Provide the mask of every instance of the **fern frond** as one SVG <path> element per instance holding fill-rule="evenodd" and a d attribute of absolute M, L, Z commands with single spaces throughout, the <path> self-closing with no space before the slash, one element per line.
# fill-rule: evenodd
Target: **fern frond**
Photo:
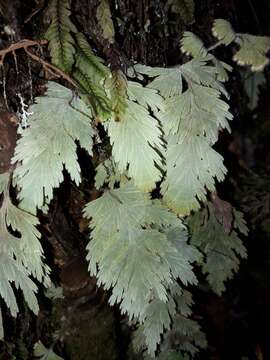
<path fill-rule="evenodd" d="M 218 136 L 218 132 L 221 128 L 225 128 L 230 131 L 228 120 L 232 120 L 232 116 L 229 112 L 229 105 L 219 98 L 220 92 L 214 89 L 200 85 L 193 84 L 181 95 L 165 101 L 164 111 L 160 116 L 164 130 L 167 135 L 173 134 L 177 134 L 180 143 L 186 139 L 191 139 L 197 136 L 203 137 L 208 141 L 212 143 L 216 142 Z"/>
<path fill-rule="evenodd" d="M 213 34 L 222 44 L 227 45 L 228 45 L 234 41 L 236 37 L 236 34 L 233 29 L 230 23 L 227 21 L 223 19 L 215 19 L 212 29 L 212 32 Z"/>
<path fill-rule="evenodd" d="M 39 240 L 41 235 L 36 228 L 38 224 L 38 219 L 34 216 L 13 205 L 9 197 L 9 174 L 1 174 L 1 184 L 2 200 L 0 212 L 0 294 L 10 311 L 12 316 L 16 316 L 18 312 L 18 307 L 15 294 L 13 288 L 13 284 L 17 289 L 21 289 L 25 299 L 30 309 L 37 315 L 38 310 L 38 305 L 36 297 L 37 287 L 30 277 L 32 277 L 47 286 L 49 285 L 49 268 L 43 262 L 43 252 Z"/>
<path fill-rule="evenodd" d="M 112 287 L 112 293 L 109 304 L 119 303 L 123 313 L 127 312 L 132 320 L 133 316 L 143 323 L 145 307 L 151 299 L 152 291 L 162 302 L 167 302 L 167 288 L 173 280 L 179 277 L 183 283 L 196 283 L 196 279 L 193 273 L 191 264 L 198 255 L 197 251 L 186 244 L 186 232 L 180 220 L 158 202 L 152 202 L 148 195 L 140 192 L 132 184 L 127 183 L 119 189 L 106 192 L 102 197 L 88 204 L 84 211 L 86 217 L 92 219 L 90 225 L 92 229 L 91 240 L 87 247 L 90 273 L 96 275 L 98 279 L 98 284 L 104 284 L 106 289 Z M 136 266 L 139 258 L 141 266 Z M 175 232 L 172 236 L 171 227 Z M 188 247 L 187 251 L 183 250 Z"/>
<path fill-rule="evenodd" d="M 257 36 L 246 34 L 237 34 L 236 41 L 240 47 L 240 48 L 234 56 L 233 59 L 240 65 L 251 65 L 251 71 L 262 71 L 269 62 L 269 60 L 266 56 L 266 54 L 270 48 L 270 37 L 264 36 Z"/>
<path fill-rule="evenodd" d="M 83 94 L 82 97 L 85 102 L 90 106 L 94 114 L 103 120 L 107 120 L 110 116 L 112 107 L 111 102 L 106 93 L 104 88 L 98 84 L 94 83 L 90 77 L 86 73 L 82 72 L 79 68 L 74 68 L 73 75 L 74 79 L 76 79 L 80 86 Z"/>
<path fill-rule="evenodd" d="M 176 136 L 170 136 L 166 153 L 167 173 L 165 180 L 162 184 L 162 193 L 166 205 L 179 215 L 185 215 L 189 214 L 191 210 L 199 209 L 200 205 L 198 200 L 202 201 L 206 201 L 206 189 L 213 192 L 215 188 L 215 183 L 214 178 L 216 177 L 218 181 L 222 181 L 227 171 L 223 164 L 223 158 L 211 148 L 205 139 L 200 137 L 193 137 L 188 140 L 183 141 L 179 143 Z"/>
<path fill-rule="evenodd" d="M 79 69 L 91 79 L 91 81 L 97 84 L 100 84 L 100 81 L 105 79 L 109 74 L 109 69 L 103 64 L 103 60 L 94 54 L 89 44 L 84 35 L 80 33 L 75 33 L 76 45 L 76 65 Z"/>
<path fill-rule="evenodd" d="M 118 70 L 119 71 L 112 71 L 111 75 L 106 79 L 105 85 L 110 95 L 110 96 L 112 103 L 112 109 L 113 113 L 111 117 L 112 117 L 114 121 L 122 121 L 127 107 L 127 80 L 125 76 L 122 71 Z"/>
<path fill-rule="evenodd" d="M 63 180 L 63 172 L 64 166 L 77 185 L 80 181 L 80 168 L 77 160 L 76 147 L 77 149 L 76 140 L 91 156 L 92 152 L 92 137 L 95 135 L 90 123 L 91 113 L 86 104 L 68 89 L 54 82 L 49 82 L 47 91 L 45 96 L 37 98 L 37 102 L 30 107 L 30 111 L 34 114 L 29 118 L 29 127 L 23 131 L 22 136 L 17 143 L 13 163 L 18 162 L 18 165 L 15 171 L 16 182 L 20 190 L 18 198 L 22 201 L 21 205 L 25 209 L 32 213 L 36 213 L 36 207 L 41 209 L 43 205 L 50 202 L 53 196 L 53 189 L 58 187 Z"/>
<path fill-rule="evenodd" d="M 194 214 L 189 220 L 189 227 L 192 235 L 191 242 L 201 250 L 205 255 L 205 260 L 199 263 L 201 264 L 203 273 L 207 274 L 207 279 L 210 285 L 215 292 L 220 295 L 225 289 L 225 281 L 232 278 L 233 274 L 239 269 L 240 258 L 247 258 L 246 250 L 238 235 L 239 231 L 247 236 L 247 228 L 244 220 L 242 214 L 234 210 L 233 214 L 234 216 L 233 229 L 230 233 L 226 233 L 222 224 L 217 219 L 215 215 L 213 205 L 209 202 L 206 208 Z"/>
<path fill-rule="evenodd" d="M 182 52 L 195 58 L 198 57 L 202 58 L 207 56 L 208 52 L 203 43 L 201 39 L 193 33 L 191 32 L 186 31 L 183 35 L 180 42 L 181 46 L 181 50 Z"/>
<path fill-rule="evenodd" d="M 135 72 L 141 74 L 146 75 L 150 77 L 155 77 L 155 79 L 148 84 L 147 87 L 158 90 L 161 96 L 167 98 L 179 95 L 182 93 L 182 76 L 179 67 L 167 69 L 168 68 L 161 68 L 157 67 L 153 68 L 149 66 L 145 66 L 140 64 L 134 66 Z"/>
<path fill-rule="evenodd" d="M 122 121 L 118 122 L 111 120 L 108 125 L 108 132 L 113 149 L 112 150 L 113 157 L 117 164 L 119 171 L 123 173 L 128 169 L 128 174 L 135 181 L 135 185 L 143 191 L 151 191 L 155 186 L 156 182 L 160 180 L 161 176 L 161 172 L 157 167 L 162 168 L 162 162 L 160 154 L 163 152 L 163 144 L 161 138 L 161 131 L 157 120 L 141 105 L 131 100 L 127 100 L 127 107 Z M 151 99 L 143 101 L 151 104 Z"/>
<path fill-rule="evenodd" d="M 51 23 L 44 37 L 49 41 L 49 48 L 52 59 L 53 64 L 57 66 L 68 73 L 70 72 L 74 61 L 75 48 L 74 40 L 71 33 L 76 33 L 77 31 L 75 27 L 69 18 L 71 13 L 70 8 L 70 0 L 51 0 L 49 4 L 49 14 L 51 21 Z"/>
<path fill-rule="evenodd" d="M 100 0 L 97 10 L 96 16 L 100 26 L 102 30 L 102 36 L 106 39 L 111 43 L 115 42 L 114 41 L 114 38 L 115 32 L 111 14 L 110 7 L 108 0 Z"/>

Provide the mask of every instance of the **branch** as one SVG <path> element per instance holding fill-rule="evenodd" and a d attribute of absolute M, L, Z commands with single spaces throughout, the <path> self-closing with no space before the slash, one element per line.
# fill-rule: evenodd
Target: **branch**
<path fill-rule="evenodd" d="M 49 72 L 54 76 L 59 77 L 61 77 L 67 81 L 76 88 L 78 87 L 77 83 L 67 74 L 60 69 L 48 62 L 44 60 L 37 55 L 30 51 L 28 48 L 34 46 L 47 44 L 49 42 L 46 40 L 41 40 L 37 41 L 26 39 L 25 39 L 18 42 L 12 44 L 8 47 L 6 49 L 0 50 L 0 66 L 2 66 L 4 62 L 5 56 L 10 53 L 12 53 L 14 57 L 15 55 L 15 51 L 21 49 L 22 49 L 34 60 L 38 62 Z"/>
<path fill-rule="evenodd" d="M 45 40 L 36 41 L 25 39 L 18 42 L 11 44 L 8 48 L 0 50 L 0 66 L 3 65 L 4 60 L 6 55 L 11 52 L 14 54 L 15 51 L 20 49 L 24 49 L 24 51 L 27 47 L 39 45 L 44 45 L 48 43 L 48 42 L 49 41 Z"/>
<path fill-rule="evenodd" d="M 33 53 L 26 47 L 25 49 L 24 47 L 25 52 L 34 60 L 38 62 L 48 71 L 54 76 L 59 77 L 61 77 L 67 81 L 76 88 L 78 87 L 78 84 L 67 74 L 60 69 L 48 62 L 44 60 L 38 56 Z"/>

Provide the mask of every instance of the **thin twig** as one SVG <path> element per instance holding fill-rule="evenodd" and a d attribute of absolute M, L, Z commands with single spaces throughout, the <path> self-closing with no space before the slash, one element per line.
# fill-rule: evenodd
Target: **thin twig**
<path fill-rule="evenodd" d="M 18 42 L 12 44 L 8 47 L 4 49 L 0 50 L 0 65 L 2 65 L 4 61 L 6 55 L 11 52 L 13 53 L 17 50 L 21 49 L 25 49 L 28 47 L 39 45 L 44 45 L 48 43 L 48 41 L 46 40 L 35 41 L 27 39 L 25 39 Z"/>
<path fill-rule="evenodd" d="M 47 70 L 53 75 L 56 76 L 61 77 L 66 80 L 72 85 L 76 88 L 78 87 L 78 84 L 68 75 L 60 69 L 59 68 L 44 60 L 30 51 L 27 47 L 24 47 L 25 52 L 34 60 L 38 62 Z"/>

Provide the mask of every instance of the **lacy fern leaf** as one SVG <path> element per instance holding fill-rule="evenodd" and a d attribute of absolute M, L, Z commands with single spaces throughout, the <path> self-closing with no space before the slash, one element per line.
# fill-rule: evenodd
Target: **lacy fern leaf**
<path fill-rule="evenodd" d="M 84 99 L 91 107 L 95 115 L 98 116 L 104 120 L 107 120 L 110 115 L 112 106 L 104 87 L 105 78 L 109 76 L 110 73 L 108 68 L 104 65 L 102 60 L 94 54 L 85 37 L 80 33 L 76 33 L 76 53 L 75 55 L 76 59 L 75 68 L 73 72 L 73 76 L 79 83 L 84 94 L 85 94 Z"/>
<path fill-rule="evenodd" d="M 147 87 L 158 90 L 161 96 L 167 98 L 179 95 L 182 93 L 182 76 L 179 67 L 169 69 L 156 67 L 154 68 L 138 64 L 134 68 L 135 72 L 152 77 L 156 78 L 148 84 Z"/>
<path fill-rule="evenodd" d="M 179 138 L 179 142 L 199 136 L 204 137 L 208 141 L 212 143 L 216 142 L 218 135 L 219 128 L 225 128 L 230 132 L 230 128 L 227 120 L 231 120 L 232 116 L 229 112 L 229 105 L 220 99 L 219 100 L 220 92 L 214 89 L 199 85 L 193 84 L 181 95 L 173 98 L 165 102 L 164 111 L 160 116 L 166 134 L 173 135 L 177 134 Z"/>
<path fill-rule="evenodd" d="M 234 216 L 233 229 L 230 233 L 226 233 L 222 224 L 216 218 L 213 206 L 210 202 L 206 208 L 196 213 L 190 218 L 189 223 L 192 239 L 192 243 L 200 249 L 205 255 L 205 260 L 200 263 L 203 271 L 207 275 L 207 279 L 210 285 L 215 292 L 220 295 L 225 289 L 225 281 L 232 278 L 233 274 L 239 269 L 240 258 L 247 258 L 246 250 L 241 241 L 238 235 L 239 232 L 247 236 L 247 229 L 241 213 L 234 210 L 233 214 Z"/>
<path fill-rule="evenodd" d="M 212 29 L 212 32 L 213 34 L 222 44 L 227 45 L 231 44 L 235 39 L 236 38 L 236 34 L 233 29 L 230 23 L 227 21 L 223 19 L 215 19 Z"/>
<path fill-rule="evenodd" d="M 234 56 L 233 59 L 240 65 L 251 65 L 251 71 L 262 71 L 269 62 L 269 60 L 266 56 L 266 54 L 270 48 L 270 37 L 262 36 L 257 36 L 246 34 L 237 34 L 236 41 L 240 47 L 240 48 Z"/>
<path fill-rule="evenodd" d="M 18 312 L 18 307 L 12 284 L 18 289 L 21 289 L 25 299 L 30 309 L 37 315 L 38 310 L 38 305 L 36 297 L 37 287 L 30 276 L 47 286 L 49 285 L 49 268 L 43 262 L 43 252 L 39 240 L 41 235 L 36 228 L 38 224 L 38 219 L 34 216 L 13 205 L 9 197 L 9 174 L 1 174 L 0 178 L 2 197 L 0 212 L 0 294 L 14 318 Z M 9 230 L 12 229 L 12 234 Z"/>
<path fill-rule="evenodd" d="M 85 104 L 74 94 L 68 89 L 54 82 L 49 82 L 47 91 L 45 96 L 37 98 L 37 103 L 31 106 L 30 110 L 33 114 L 29 120 L 30 127 L 23 131 L 22 137 L 18 140 L 13 161 L 18 163 L 15 173 L 16 182 L 20 190 L 18 198 L 22 201 L 21 206 L 34 214 L 37 208 L 41 208 L 45 203 L 49 203 L 53 196 L 53 189 L 59 186 L 63 179 L 63 172 L 64 166 L 77 185 L 80 181 L 80 168 L 77 160 L 76 147 L 77 140 L 81 147 L 85 148 L 90 155 L 92 154 L 92 139 L 94 132 L 91 126 L 90 121 L 91 113 Z"/>
<path fill-rule="evenodd" d="M 181 50 L 182 52 L 195 58 L 197 57 L 201 57 L 202 58 L 207 56 L 208 52 L 200 38 L 193 33 L 191 32 L 185 31 L 181 40 Z"/>
<path fill-rule="evenodd" d="M 125 76 L 122 71 L 118 70 L 119 71 L 113 71 L 109 77 L 106 80 L 105 86 L 106 86 L 110 95 L 111 100 L 112 104 L 112 110 L 113 114 L 111 114 L 111 118 L 112 117 L 114 121 L 122 121 L 127 107 L 127 80 Z"/>
<path fill-rule="evenodd" d="M 172 210 L 181 215 L 189 214 L 191 210 L 197 210 L 200 206 L 199 201 L 206 201 L 206 189 L 214 192 L 215 186 L 214 178 L 216 177 L 218 181 L 222 181 L 226 173 L 226 169 L 223 164 L 223 158 L 209 146 L 207 142 L 202 138 L 198 137 L 178 143 L 176 136 L 171 136 L 168 142 L 168 146 L 166 155 L 167 171 L 167 175 L 162 185 L 162 192 L 165 202 Z"/>
<path fill-rule="evenodd" d="M 145 307 L 150 299 L 153 291 L 162 302 L 167 302 L 167 287 L 178 277 L 185 283 L 196 283 L 196 279 L 192 271 L 191 262 L 197 258 L 197 252 L 191 252 L 189 257 L 185 257 L 180 251 L 186 247 L 186 232 L 180 220 L 173 214 L 169 212 L 158 202 L 152 202 L 147 194 L 141 192 L 128 182 L 119 189 L 107 191 L 102 197 L 88 204 L 85 209 L 85 216 L 92 219 L 90 226 L 93 230 L 91 235 L 92 239 L 87 247 L 90 273 L 97 276 L 99 284 L 104 284 L 105 288 L 112 287 L 111 304 L 120 303 L 120 307 L 123 313 L 127 312 L 131 318 L 136 318 L 143 323 Z M 176 230 L 176 246 L 166 232 L 172 227 Z M 141 266 L 136 266 L 139 258 Z"/>
<path fill-rule="evenodd" d="M 125 172 L 128 166 L 128 173 L 130 177 L 134 179 L 135 185 L 144 191 L 150 191 L 154 188 L 156 183 L 161 177 L 161 173 L 157 166 L 162 168 L 162 163 L 160 155 L 163 151 L 163 144 L 161 138 L 161 132 L 157 120 L 149 114 L 148 110 L 138 103 L 128 99 L 127 102 L 127 107 L 122 121 L 118 122 L 111 120 L 108 126 L 108 132 L 112 146 L 113 146 L 112 153 L 120 172 Z M 141 91 L 144 91 L 145 97 L 143 104 L 152 104 L 152 100 L 153 92 L 150 98 L 148 88 L 145 92 L 142 87 Z M 156 98 L 159 96 L 156 93 Z"/>
<path fill-rule="evenodd" d="M 49 45 L 50 53 L 52 58 L 52 62 L 57 66 L 66 72 L 70 72 L 74 61 L 75 48 L 74 40 L 71 33 L 76 33 L 77 31 L 75 27 L 71 21 L 69 17 L 71 13 L 70 10 L 70 0 L 51 0 L 49 4 L 49 14 L 51 21 L 51 23 L 44 37 L 49 40 Z"/>
<path fill-rule="evenodd" d="M 99 24 L 102 30 L 102 34 L 104 38 L 108 40 L 110 43 L 114 43 L 114 38 L 115 32 L 113 23 L 111 15 L 110 6 L 108 0 L 100 0 L 99 5 L 97 9 L 97 13 L 96 15 L 99 22 Z"/>

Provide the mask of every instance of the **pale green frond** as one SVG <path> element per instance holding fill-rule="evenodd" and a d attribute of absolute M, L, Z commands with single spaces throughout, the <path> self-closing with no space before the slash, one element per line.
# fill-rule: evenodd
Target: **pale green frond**
<path fill-rule="evenodd" d="M 229 77 L 228 72 L 229 74 L 232 70 L 232 67 L 228 64 L 224 62 L 219 60 L 215 57 L 213 56 L 212 60 L 216 68 L 217 76 L 217 80 L 223 82 L 227 82 L 229 79 Z"/>
<path fill-rule="evenodd" d="M 18 253 L 16 253 L 16 261 L 21 263 L 25 268 L 27 268 L 31 275 L 41 283 L 43 283 L 46 287 L 49 283 L 49 269 L 43 262 L 44 257 L 42 248 L 39 240 L 41 236 L 40 232 L 38 231 L 36 227 L 39 223 L 37 218 L 29 213 L 22 210 L 11 203 L 10 199 L 5 199 L 6 215 L 6 222 L 7 226 L 10 226 L 13 231 L 20 233 L 20 239 L 18 245 Z"/>
<path fill-rule="evenodd" d="M 177 277 L 184 283 L 196 283 L 191 264 L 197 257 L 197 253 L 192 252 L 194 248 L 188 250 L 186 231 L 181 221 L 158 202 L 152 202 L 148 195 L 140 192 L 130 183 L 124 185 L 119 189 L 105 192 L 102 197 L 88 204 L 84 211 L 86 217 L 92 219 L 90 225 L 93 229 L 91 235 L 92 239 L 87 247 L 90 273 L 97 276 L 99 284 L 103 284 L 106 289 L 112 287 L 112 295 L 110 299 L 110 304 L 119 303 L 123 313 L 127 312 L 131 319 L 134 316 L 143 322 L 145 316 L 144 311 L 153 291 L 162 302 L 167 302 L 167 288 Z M 169 234 L 171 227 L 175 231 Z"/>
<path fill-rule="evenodd" d="M 9 198 L 8 191 L 4 191 L 0 212 L 0 295 L 3 299 L 10 310 L 11 314 L 15 317 L 18 312 L 18 307 L 12 284 L 18 289 L 21 289 L 25 300 L 32 311 L 36 314 L 38 313 L 38 305 L 36 297 L 37 287 L 30 277 L 31 276 L 47 286 L 49 283 L 49 268 L 43 262 L 43 252 L 39 242 L 40 234 L 35 226 L 38 225 L 38 219 L 30 214 L 23 211 L 12 204 Z M 9 231 L 9 227 L 13 230 L 14 234 Z"/>
<path fill-rule="evenodd" d="M 240 48 L 234 56 L 233 59 L 240 65 L 250 65 L 252 71 L 262 71 L 269 62 L 269 60 L 266 56 L 266 54 L 270 48 L 270 37 L 264 36 L 257 36 L 246 34 L 237 34 L 236 41 L 240 47 Z"/>
<path fill-rule="evenodd" d="M 181 95 L 168 100 L 165 103 L 164 110 L 159 117 L 160 118 L 166 135 L 177 135 L 180 142 L 191 139 L 197 136 L 204 137 L 208 142 L 215 143 L 217 139 L 219 130 L 225 128 L 229 131 L 231 130 L 227 121 L 232 119 L 232 115 L 229 111 L 229 105 L 220 99 L 220 92 L 215 89 L 199 85 L 194 83 Z"/>
<path fill-rule="evenodd" d="M 244 87 L 245 91 L 248 96 L 249 100 L 248 105 L 249 108 L 252 112 L 258 105 L 259 99 L 260 87 L 266 83 L 266 79 L 263 72 L 254 72 L 248 71 L 244 73 Z"/>
<path fill-rule="evenodd" d="M 74 40 L 70 32 L 76 33 L 77 31 L 75 27 L 69 18 L 71 13 L 70 8 L 70 0 L 51 0 L 49 4 L 49 15 L 51 23 L 44 37 L 49 40 L 49 46 L 50 54 L 52 58 L 52 62 L 57 66 L 67 72 L 70 72 L 74 61 L 75 48 Z"/>
<path fill-rule="evenodd" d="M 241 213 L 234 210 L 234 216 L 233 229 L 230 233 L 226 233 L 222 224 L 217 219 L 215 215 L 213 205 L 208 203 L 207 207 L 192 216 L 189 220 L 189 227 L 192 235 L 191 242 L 201 250 L 205 255 L 205 260 L 199 264 L 201 264 L 203 273 L 207 274 L 207 279 L 210 285 L 215 292 L 220 295 L 225 289 L 225 281 L 232 278 L 233 274 L 238 270 L 240 262 L 240 258 L 247 258 L 246 250 L 242 242 L 238 236 L 237 232 L 242 231 L 246 236 L 247 232 L 247 229 Z"/>
<path fill-rule="evenodd" d="M 205 47 L 201 39 L 193 33 L 188 31 L 185 31 L 183 35 L 180 42 L 181 46 L 181 50 L 182 52 L 195 58 L 199 57 L 202 58 L 206 57 L 208 53 L 208 51 Z"/>
<path fill-rule="evenodd" d="M 140 74 L 146 75 L 150 77 L 155 77 L 155 79 L 148 84 L 147 87 L 158 90 L 161 96 L 163 96 L 165 99 L 171 97 L 179 95 L 182 93 L 182 76 L 179 67 L 171 68 L 161 68 L 157 67 L 151 68 L 153 67 L 145 66 L 140 64 L 134 65 L 134 70 Z"/>
<path fill-rule="evenodd" d="M 78 140 L 81 147 L 85 148 L 90 155 L 92 154 L 92 139 L 94 132 L 91 126 L 91 113 L 85 104 L 70 90 L 54 82 L 49 82 L 47 91 L 45 95 L 36 99 L 36 103 L 31 106 L 30 110 L 33 114 L 29 119 L 29 127 L 23 131 L 21 138 L 17 142 L 13 163 L 18 162 L 15 172 L 16 182 L 20 190 L 18 198 L 22 201 L 21 206 L 34 214 L 37 208 L 41 208 L 45 203 L 49 203 L 53 196 L 53 189 L 58 187 L 63 180 L 63 171 L 64 167 L 69 173 L 72 179 L 78 185 L 80 181 L 80 168 L 77 159 L 76 149 Z"/>
<path fill-rule="evenodd" d="M 176 313 L 176 305 L 174 299 L 170 296 L 166 303 L 156 298 L 153 299 L 146 308 L 145 314 L 145 318 L 144 322 L 142 326 L 142 331 L 145 338 L 145 343 L 147 347 L 147 352 L 154 357 L 157 346 L 161 340 L 161 336 L 164 332 L 170 328 L 171 322 Z"/>
<path fill-rule="evenodd" d="M 161 96 L 156 92 L 158 91 L 149 87 L 143 87 L 140 83 L 136 82 L 129 81 L 128 84 L 128 95 L 129 99 L 135 102 L 135 101 L 142 106 L 147 109 L 151 109 L 155 115 L 156 114 L 157 114 L 159 110 L 163 108 L 163 100 Z"/>
<path fill-rule="evenodd" d="M 102 30 L 102 34 L 103 38 L 107 39 L 110 43 L 113 43 L 114 41 L 115 32 L 110 9 L 110 5 L 108 0 L 100 0 L 97 10 L 96 16 L 99 24 Z"/>
<path fill-rule="evenodd" d="M 213 192 L 215 188 L 215 178 L 219 181 L 223 180 L 226 173 L 226 169 L 223 164 L 223 158 L 209 146 L 205 139 L 199 137 L 195 137 L 189 140 L 178 144 L 176 136 L 171 136 L 168 142 L 168 146 L 166 155 L 167 171 L 167 175 L 162 185 L 162 192 L 164 201 L 168 207 L 180 215 L 185 215 L 189 214 L 191 210 L 197 210 L 200 206 L 199 201 L 206 201 L 206 189 Z"/>
<path fill-rule="evenodd" d="M 212 32 L 213 34 L 222 44 L 227 45 L 228 45 L 234 41 L 236 37 L 236 34 L 233 29 L 230 23 L 227 21 L 223 19 L 215 19 L 212 29 Z"/>
<path fill-rule="evenodd" d="M 127 88 L 128 86 L 126 77 L 122 71 L 118 70 L 119 71 L 112 71 L 111 75 L 106 79 L 105 86 L 110 96 L 112 104 L 112 109 L 113 113 L 111 114 L 111 118 L 115 121 L 119 121 L 121 122 L 124 118 L 127 106 Z"/>
<path fill-rule="evenodd" d="M 143 191 L 150 191 L 156 186 L 156 182 L 161 179 L 161 173 L 157 166 L 162 167 L 161 157 L 160 155 L 163 151 L 163 146 L 161 138 L 161 131 L 158 123 L 156 119 L 150 115 L 148 111 L 142 106 L 130 100 L 127 100 L 127 108 L 122 122 L 111 121 L 108 125 L 108 132 L 113 149 L 112 154 L 120 172 L 123 173 L 128 169 L 128 174 L 135 181 L 135 185 Z"/>
<path fill-rule="evenodd" d="M 207 64 L 208 61 L 212 61 L 213 57 L 211 55 L 206 58 L 202 59 L 203 58 L 197 58 L 190 61 L 184 64 L 180 67 L 181 72 L 188 84 L 192 84 L 194 82 L 206 86 L 214 88 L 227 97 L 229 97 L 223 85 L 217 80 L 218 74 L 216 66 L 212 66 Z"/>
<path fill-rule="evenodd" d="M 194 353 L 206 346 L 205 338 L 198 323 L 193 320 L 186 318 L 191 315 L 192 298 L 190 293 L 183 289 L 175 282 L 171 288 L 172 290 L 168 296 L 168 301 L 165 303 L 161 301 L 154 296 L 145 309 L 145 319 L 143 324 L 139 325 L 132 342 L 133 347 L 138 351 L 143 350 L 147 347 L 147 354 L 143 354 L 145 359 L 150 359 L 154 358 L 166 360 L 167 359 L 166 354 L 170 353 L 172 349 L 185 350 L 190 353 Z M 156 353 L 157 344 L 161 342 L 161 336 L 163 333 L 163 341 L 160 347 L 160 351 L 158 355 Z M 173 340 L 175 336 L 177 336 L 178 342 L 177 348 Z"/>

